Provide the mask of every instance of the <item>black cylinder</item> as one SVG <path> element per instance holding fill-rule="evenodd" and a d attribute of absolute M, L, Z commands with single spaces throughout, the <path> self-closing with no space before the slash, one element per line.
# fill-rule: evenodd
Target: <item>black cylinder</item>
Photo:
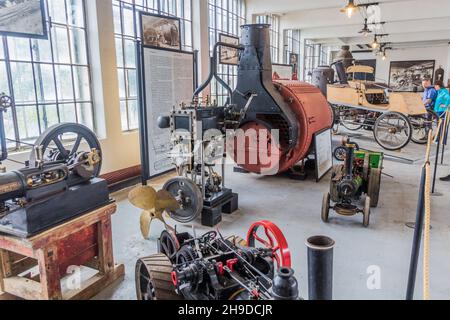
<path fill-rule="evenodd" d="M 274 300 L 297 300 L 299 295 L 298 292 L 298 283 L 294 275 L 294 271 L 290 268 L 283 267 L 278 270 L 276 277 L 274 277 L 272 290 Z"/>
<path fill-rule="evenodd" d="M 308 284 L 309 300 L 332 300 L 333 267 L 333 253 L 335 241 L 328 237 L 324 236 L 315 236 L 308 239 L 306 244 L 308 248 Z"/>
<path fill-rule="evenodd" d="M 244 70 L 257 70 L 261 69 L 263 72 L 267 72 L 272 80 L 272 64 L 270 42 L 270 24 L 248 24 L 241 26 L 241 44 L 245 47 L 240 62 L 239 69 Z M 258 57 L 258 60 L 253 58 Z"/>

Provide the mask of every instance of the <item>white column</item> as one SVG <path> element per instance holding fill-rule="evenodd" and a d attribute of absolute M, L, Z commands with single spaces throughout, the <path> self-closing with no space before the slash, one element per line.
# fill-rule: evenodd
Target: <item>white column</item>
<path fill-rule="evenodd" d="M 199 82 L 200 84 L 205 80 L 206 80 L 209 74 L 210 60 L 209 27 L 209 19 L 208 0 L 194 0 L 192 9 L 193 25 L 193 42 L 194 50 L 199 50 L 198 63 L 199 64 L 198 73 Z M 210 95 L 210 88 L 208 87 L 203 93 Z"/>

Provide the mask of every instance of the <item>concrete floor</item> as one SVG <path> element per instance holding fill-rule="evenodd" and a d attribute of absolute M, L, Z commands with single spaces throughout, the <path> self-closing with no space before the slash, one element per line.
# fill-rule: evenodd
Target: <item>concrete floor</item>
<path fill-rule="evenodd" d="M 386 160 L 384 172 L 394 177 L 383 176 L 379 208 L 374 209 L 371 218 L 371 226 L 367 229 L 362 227 L 362 215 L 349 218 L 339 217 L 334 214 L 329 224 L 322 223 L 320 216 L 322 197 L 329 187 L 329 175 L 317 184 L 312 179 L 302 182 L 294 181 L 284 177 L 261 177 L 254 175 L 232 173 L 232 167 L 228 167 L 227 184 L 240 196 L 240 211 L 230 216 L 224 215 L 220 229 L 224 235 L 238 235 L 245 237 L 249 227 L 253 222 L 264 219 L 271 220 L 281 228 L 288 240 L 302 297 L 307 298 L 307 266 L 305 240 L 312 235 L 326 235 L 332 237 L 336 242 L 334 265 L 334 299 L 404 299 L 405 295 L 413 230 L 406 227 L 405 222 L 414 221 L 416 208 L 420 169 L 424 159 L 425 147 L 411 144 L 399 153 L 388 153 L 397 157 L 406 158 L 401 161 Z M 156 241 L 163 228 L 162 224 L 157 222 L 152 225 L 151 238 L 148 242 L 142 239 L 139 229 L 139 210 L 130 205 L 126 199 L 127 191 L 122 191 L 114 195 L 119 207 L 113 221 L 115 261 L 126 264 L 126 274 L 125 281 L 104 291 L 97 299 L 135 299 L 134 272 L 135 261 L 140 257 L 156 253 Z M 450 278 L 448 272 L 450 265 L 450 220 L 449 216 L 450 198 L 450 184 L 437 182 L 437 190 L 444 196 L 433 197 L 431 243 L 431 295 L 433 299 L 450 299 Z M 380 272 L 381 289 L 371 289 L 366 286 L 369 278 L 368 269 L 375 266 Z M 379 149 L 368 135 L 355 138 L 363 148 Z M 416 292 L 416 299 L 422 299 L 422 268 L 419 267 Z M 444 166 L 439 169 L 438 177 L 450 173 L 450 166 Z M 167 176 L 152 182 L 156 186 L 161 186 Z M 199 234 L 206 229 L 196 224 Z M 179 230 L 189 230 L 189 226 L 178 226 Z M 446 156 L 446 161 L 450 164 L 450 158 Z M 335 137 L 336 142 L 341 138 Z"/>

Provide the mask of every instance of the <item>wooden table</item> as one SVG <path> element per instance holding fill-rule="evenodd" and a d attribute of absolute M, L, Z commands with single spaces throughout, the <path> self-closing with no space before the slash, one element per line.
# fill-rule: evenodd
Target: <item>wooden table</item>
<path fill-rule="evenodd" d="M 124 265 L 115 265 L 113 255 L 111 217 L 116 211 L 117 207 L 114 202 L 106 206 L 102 207 L 28 239 L 23 239 L 5 235 L 0 235 L 0 300 L 15 297 L 30 300 L 77 300 L 90 299 L 116 281 L 123 280 L 125 271 Z M 98 271 L 94 276 L 82 282 L 80 274 L 82 265 Z M 38 266 L 38 274 L 34 277 L 29 269 Z M 67 272 L 77 272 L 72 274 Z"/>

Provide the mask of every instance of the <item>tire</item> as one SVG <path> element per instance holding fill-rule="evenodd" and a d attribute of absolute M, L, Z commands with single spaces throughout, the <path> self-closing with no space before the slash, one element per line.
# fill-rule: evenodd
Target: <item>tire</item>
<path fill-rule="evenodd" d="M 340 162 L 345 161 L 345 157 L 347 149 L 346 147 L 342 146 L 335 148 L 333 154 L 335 160 L 340 161 Z"/>
<path fill-rule="evenodd" d="M 369 226 L 370 222 L 370 218 L 371 208 L 370 210 L 371 204 L 371 200 L 369 196 L 367 196 L 365 200 L 364 213 L 363 211 L 364 216 L 363 221 L 363 226 L 367 228 Z"/>
<path fill-rule="evenodd" d="M 330 202 L 330 195 L 329 193 L 325 193 L 323 198 L 321 216 L 322 220 L 324 223 L 328 223 L 329 221 Z"/>
<path fill-rule="evenodd" d="M 422 145 L 427 144 L 429 131 L 434 129 L 437 125 L 439 117 L 433 110 L 427 110 L 427 115 L 412 116 L 410 117 L 413 130 L 412 140 L 414 143 Z"/>
<path fill-rule="evenodd" d="M 388 112 L 383 114 L 376 120 L 373 131 L 376 142 L 382 147 L 387 150 L 392 151 L 396 151 L 401 149 L 408 145 L 411 140 L 413 132 L 413 129 L 409 118 L 402 114 L 397 112 Z M 398 128 L 394 128 L 394 123 L 390 123 L 386 124 L 386 121 L 393 120 L 391 119 L 402 121 L 404 125 L 399 132 Z M 398 142 L 396 143 L 389 144 L 385 138 L 384 141 L 382 135 L 383 131 L 389 133 L 385 136 L 391 135 L 391 141 L 393 141 L 394 134 Z M 395 129 L 395 132 L 391 133 L 390 131 Z M 399 141 L 398 137 L 402 138 Z M 406 130 L 406 132 L 402 131 Z"/>
<path fill-rule="evenodd" d="M 172 281 L 172 274 L 173 268 L 169 258 L 162 254 L 157 254 L 145 258 L 139 259 L 136 264 L 135 273 L 135 279 L 137 299 L 140 300 L 179 300 L 183 298 L 175 292 L 175 287 Z"/>
<path fill-rule="evenodd" d="M 381 169 L 371 169 L 370 175 L 369 178 L 368 193 L 367 193 L 371 200 L 371 207 L 374 208 L 378 206 L 380 190 L 381 180 Z"/>

